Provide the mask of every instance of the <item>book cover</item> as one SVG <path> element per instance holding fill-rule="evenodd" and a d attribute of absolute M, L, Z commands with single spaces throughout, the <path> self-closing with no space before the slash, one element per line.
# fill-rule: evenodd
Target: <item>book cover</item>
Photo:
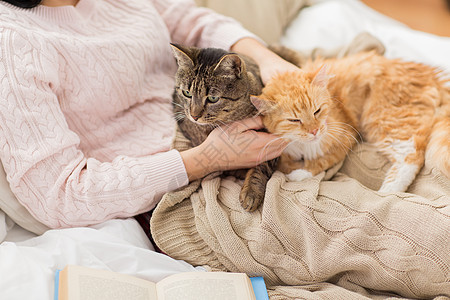
<path fill-rule="evenodd" d="M 255 294 L 256 300 L 269 300 L 269 298 L 266 285 L 265 286 L 264 278 L 262 277 L 250 277 L 251 283 Z"/>

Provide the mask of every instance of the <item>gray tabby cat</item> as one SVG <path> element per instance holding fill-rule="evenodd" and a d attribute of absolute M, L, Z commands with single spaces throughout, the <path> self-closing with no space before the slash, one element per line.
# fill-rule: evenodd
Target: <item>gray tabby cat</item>
<path fill-rule="evenodd" d="M 250 99 L 250 95 L 260 95 L 262 90 L 262 83 L 258 67 L 255 62 L 248 57 L 228 52 L 222 49 L 188 47 L 171 44 L 178 65 L 173 103 L 174 113 L 180 130 L 191 142 L 194 147 L 201 144 L 212 130 L 216 127 L 256 115 L 257 111 Z M 240 196 L 240 201 L 243 208 L 248 211 L 253 211 L 258 207 L 264 198 L 266 184 L 273 172 L 277 160 L 273 160 L 246 171 L 246 177 Z"/>

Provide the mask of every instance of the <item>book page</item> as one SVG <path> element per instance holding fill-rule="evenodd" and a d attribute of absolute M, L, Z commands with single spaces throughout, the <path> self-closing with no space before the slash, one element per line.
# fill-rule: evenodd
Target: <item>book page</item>
<path fill-rule="evenodd" d="M 69 279 L 69 300 L 121 300 L 125 299 L 142 300 L 157 300 L 156 287 L 154 283 L 135 277 L 123 274 L 102 270 L 97 270 L 76 266 L 69 266 L 68 281 Z"/>
<path fill-rule="evenodd" d="M 255 298 L 249 278 L 244 274 L 237 273 L 207 272 L 190 272 L 186 273 L 182 273 L 170 276 L 157 283 L 158 300 L 197 300 L 206 299 L 210 300 L 214 299 L 219 300 L 251 300 Z"/>

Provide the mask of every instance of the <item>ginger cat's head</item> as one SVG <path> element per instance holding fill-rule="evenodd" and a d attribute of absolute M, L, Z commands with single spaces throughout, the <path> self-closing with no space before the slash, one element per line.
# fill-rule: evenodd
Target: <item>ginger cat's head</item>
<path fill-rule="evenodd" d="M 268 131 L 292 141 L 299 141 L 304 143 L 313 142 L 318 142 L 323 137 L 327 130 L 327 120 L 331 104 L 330 94 L 327 89 L 328 80 L 330 76 L 326 74 L 326 68 L 324 66 L 316 72 L 312 73 L 301 71 L 284 73 L 276 76 L 265 86 L 260 96 L 252 96 L 251 101 L 263 116 L 264 124 Z"/>

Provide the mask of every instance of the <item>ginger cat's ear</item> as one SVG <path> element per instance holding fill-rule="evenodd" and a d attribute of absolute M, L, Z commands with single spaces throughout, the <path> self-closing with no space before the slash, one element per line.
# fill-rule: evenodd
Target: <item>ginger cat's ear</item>
<path fill-rule="evenodd" d="M 328 67 L 325 63 L 316 73 L 312 81 L 312 84 L 323 88 L 326 88 L 328 84 L 330 78 L 334 77 L 334 75 L 329 75 L 328 72 Z"/>
<path fill-rule="evenodd" d="M 185 67 L 192 68 L 194 67 L 194 63 L 190 56 L 189 57 L 190 52 L 189 49 L 180 45 L 170 43 L 174 55 L 177 61 L 178 66 L 181 67 Z"/>
<path fill-rule="evenodd" d="M 258 111 L 259 113 L 264 114 L 270 111 L 273 107 L 273 105 L 268 101 L 259 97 L 260 96 L 255 96 L 251 95 L 250 98 L 250 99 L 252 103 Z"/>

